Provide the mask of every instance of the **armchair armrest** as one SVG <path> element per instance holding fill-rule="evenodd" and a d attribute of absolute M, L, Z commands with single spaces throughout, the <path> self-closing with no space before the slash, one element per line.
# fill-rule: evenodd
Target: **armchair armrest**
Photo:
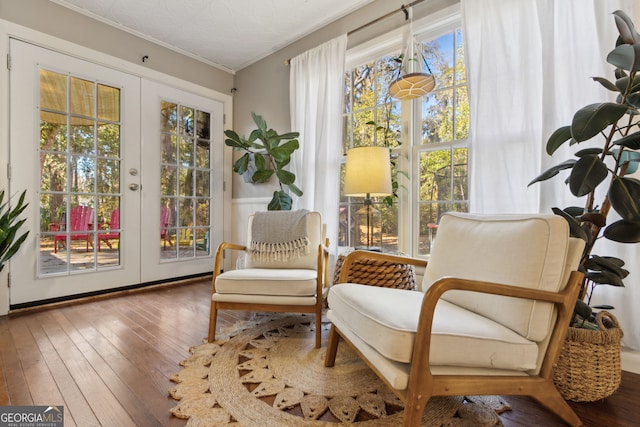
<path fill-rule="evenodd" d="M 323 294 L 323 289 L 327 286 L 329 275 L 329 238 L 325 238 L 324 243 L 320 243 L 318 246 L 317 271 L 318 278 L 317 283 L 317 287 L 316 291 L 318 296 L 321 297 Z"/>
<path fill-rule="evenodd" d="M 574 305 L 582 284 L 583 273 L 574 270 L 570 276 L 568 282 L 562 291 L 554 292 L 502 284 L 448 277 L 440 279 L 429 288 L 423 298 L 413 353 L 411 378 L 415 381 L 422 376 L 421 383 L 430 385 L 431 381 L 424 382 L 424 376 L 431 377 L 429 362 L 431 335 L 434 314 L 437 303 L 444 293 L 451 290 L 462 290 L 549 302 L 555 304 L 558 309 L 556 322 L 551 332 L 551 338 L 548 345 L 547 356 L 544 360 L 540 371 L 542 375 L 550 375 L 553 365 L 558 357 L 568 324 L 573 312 Z"/>
<path fill-rule="evenodd" d="M 226 242 L 221 242 L 218 247 L 216 251 L 214 266 L 212 284 L 212 293 L 215 293 L 215 281 L 217 276 L 221 273 L 222 267 L 223 258 L 225 250 L 233 250 L 246 251 L 247 247 L 244 245 Z"/>

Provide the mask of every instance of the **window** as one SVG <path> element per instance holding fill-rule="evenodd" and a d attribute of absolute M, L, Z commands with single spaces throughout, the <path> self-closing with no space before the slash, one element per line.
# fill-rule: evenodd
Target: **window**
<path fill-rule="evenodd" d="M 463 39 L 461 30 L 457 29 L 436 38 L 422 43 L 426 57 L 436 77 L 436 88 L 420 100 L 420 138 L 413 148 L 413 157 L 417 163 L 416 179 L 418 179 L 417 206 L 418 228 L 420 238 L 413 250 L 416 255 L 428 254 L 436 231 L 435 226 L 444 212 L 451 211 L 468 212 L 467 149 L 467 140 L 469 132 L 469 109 Z"/>
<path fill-rule="evenodd" d="M 351 148 L 368 145 L 389 147 L 391 151 L 392 173 L 394 196 L 373 199 L 373 205 L 381 219 L 381 226 L 373 232 L 379 234 L 376 245 L 387 251 L 399 250 L 417 256 L 428 254 L 437 229 L 435 225 L 443 213 L 449 211 L 468 211 L 467 155 L 469 126 L 469 107 L 462 31 L 454 25 L 448 27 L 415 35 L 421 45 L 427 62 L 436 79 L 436 88 L 426 96 L 410 101 L 400 102 L 388 96 L 388 85 L 397 75 L 398 60 L 402 50 L 401 39 L 386 43 L 384 49 L 368 55 L 353 49 L 347 56 L 365 58 L 357 64 L 350 64 L 345 74 L 343 124 L 343 166 L 341 170 L 341 187 L 344 183 L 344 163 L 347 151 Z M 341 189 L 340 210 L 339 247 L 357 247 L 361 241 L 360 213 L 363 206 L 363 198 L 346 197 Z"/>
<path fill-rule="evenodd" d="M 400 103 L 390 98 L 387 92 L 388 84 L 392 82 L 398 51 L 347 71 L 345 78 L 345 109 L 343 119 L 344 132 L 343 137 L 343 157 L 352 148 L 364 146 L 384 146 L 390 148 L 392 155 L 392 175 L 397 175 L 397 157 L 402 140 Z M 346 197 L 341 189 L 339 241 L 339 246 L 355 247 L 363 245 L 365 232 L 360 225 L 365 222 L 360 220 L 364 202 L 362 198 Z M 373 208 L 381 218 L 381 229 L 376 231 L 378 238 L 374 237 L 374 246 L 381 246 L 386 250 L 396 250 L 398 241 L 398 204 L 394 197 L 373 198 Z M 341 188 L 344 186 L 344 161 L 341 170 Z"/>
<path fill-rule="evenodd" d="M 168 101 L 161 101 L 160 109 L 161 119 L 161 135 L 162 171 L 160 180 L 161 194 L 161 228 L 160 235 L 164 245 L 160 255 L 163 260 L 190 258 L 196 256 L 208 256 L 210 252 L 209 242 L 210 206 L 210 178 L 212 173 L 210 159 L 211 142 L 210 137 L 211 113 Z"/>

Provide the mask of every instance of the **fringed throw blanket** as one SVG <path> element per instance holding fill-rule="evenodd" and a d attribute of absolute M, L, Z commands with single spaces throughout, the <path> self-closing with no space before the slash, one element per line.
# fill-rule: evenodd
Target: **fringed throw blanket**
<path fill-rule="evenodd" d="M 251 261 L 258 262 L 288 261 L 310 253 L 310 241 L 308 235 L 306 218 L 308 210 L 297 210 L 295 211 L 278 211 L 256 212 L 254 216 L 251 228 L 252 236 L 251 245 L 249 250 Z"/>

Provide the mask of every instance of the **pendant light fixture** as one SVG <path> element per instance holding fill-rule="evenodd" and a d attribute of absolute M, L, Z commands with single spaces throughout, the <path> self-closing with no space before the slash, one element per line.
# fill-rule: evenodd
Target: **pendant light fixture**
<path fill-rule="evenodd" d="M 399 100 L 408 100 L 426 95 L 434 89 L 435 85 L 435 79 L 422 51 L 422 47 L 420 43 L 416 42 L 413 36 L 412 25 L 412 9 L 408 10 L 403 6 L 402 9 L 405 14 L 405 18 L 410 21 L 404 36 L 406 46 L 402 55 L 402 59 L 398 69 L 398 76 L 390 85 L 388 91 L 390 96 Z M 426 68 L 428 72 L 424 72 L 423 67 L 423 63 Z"/>

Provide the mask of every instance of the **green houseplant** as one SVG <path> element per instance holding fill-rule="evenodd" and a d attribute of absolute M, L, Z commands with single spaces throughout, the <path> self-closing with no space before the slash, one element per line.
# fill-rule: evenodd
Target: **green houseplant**
<path fill-rule="evenodd" d="M 18 216 L 24 211 L 27 206 L 25 202 L 26 191 L 23 191 L 16 205 L 11 209 L 9 205 L 9 200 L 4 201 L 5 192 L 3 189 L 0 193 L 0 271 L 2 271 L 6 262 L 8 262 L 11 257 L 15 255 L 26 238 L 29 232 L 27 231 L 20 235 L 18 232 L 27 219 L 18 220 Z"/>
<path fill-rule="evenodd" d="M 582 238 L 586 243 L 579 267 L 585 276 L 568 333 L 554 372 L 554 383 L 565 399 L 577 401 L 596 401 L 613 394 L 621 382 L 620 353 L 622 333 L 615 317 L 606 311 L 594 314 L 594 310 L 609 310 L 614 307 L 604 305 L 591 307 L 592 294 L 598 285 L 624 286 L 623 281 L 629 273 L 624 267 L 625 262 L 617 257 L 600 256 L 593 253 L 594 246 L 598 240 L 603 238 L 622 243 L 640 243 L 640 180 L 629 176 L 637 170 L 640 159 L 640 62 L 640 36 L 629 17 L 622 10 L 613 13 L 619 35 L 615 47 L 607 56 L 606 61 L 615 67 L 614 81 L 599 76 L 592 79 L 617 96 L 615 102 L 594 103 L 581 108 L 575 113 L 571 123 L 554 131 L 547 141 L 546 150 L 550 156 L 566 143 L 577 148 L 573 157 L 547 170 L 533 180 L 529 185 L 552 178 L 565 170 L 570 170 L 565 182 L 573 196 L 586 198 L 582 207 L 553 208 L 554 212 L 568 220 L 572 236 Z M 608 222 L 612 210 L 621 218 Z M 589 141 L 588 147 L 580 149 L 579 145 Z"/>
<path fill-rule="evenodd" d="M 274 192 L 272 199 L 268 205 L 268 210 L 291 210 L 292 204 L 292 199 L 285 188 L 299 197 L 304 193 L 294 184 L 296 175 L 285 169 L 291 160 L 291 156 L 295 150 L 299 148 L 298 132 L 279 134 L 274 130 L 268 128 L 266 122 L 262 117 L 252 112 L 252 117 L 257 127 L 250 134 L 248 138 L 242 137 L 232 130 L 225 130 L 226 139 L 225 144 L 231 147 L 236 151 L 244 151 L 243 155 L 233 163 L 233 171 L 241 175 L 250 173 L 251 182 L 258 183 L 263 183 L 268 181 L 275 175 L 278 181 L 280 189 Z M 251 166 L 255 167 L 255 171 L 251 171 Z"/>
<path fill-rule="evenodd" d="M 586 246 L 581 263 L 587 276 L 575 311 L 584 320 L 592 319 L 593 314 L 588 304 L 595 286 L 601 284 L 624 287 L 623 280 L 628 274 L 621 259 L 591 254 L 597 239 L 603 238 L 622 243 L 640 243 L 640 180 L 628 176 L 637 170 L 640 159 L 640 124 L 638 120 L 640 108 L 640 36 L 629 17 L 623 11 L 615 11 L 614 15 L 619 34 L 616 46 L 607 56 L 607 62 L 615 67 L 615 80 L 598 77 L 592 79 L 617 95 L 616 102 L 606 102 L 587 105 L 576 112 L 571 124 L 558 129 L 547 139 L 546 152 L 551 155 L 566 142 L 577 147 L 582 143 L 594 140 L 600 141 L 601 146 L 582 149 L 575 152 L 575 156 L 547 170 L 533 180 L 529 185 L 556 176 L 563 170 L 571 171 L 566 181 L 573 196 L 587 198 L 584 207 L 554 208 L 554 212 L 566 218 L 570 225 L 572 235 L 586 240 Z M 612 208 L 622 219 L 608 224 L 607 219 Z M 607 188 L 602 201 L 596 205 L 597 190 L 602 186 Z"/>

